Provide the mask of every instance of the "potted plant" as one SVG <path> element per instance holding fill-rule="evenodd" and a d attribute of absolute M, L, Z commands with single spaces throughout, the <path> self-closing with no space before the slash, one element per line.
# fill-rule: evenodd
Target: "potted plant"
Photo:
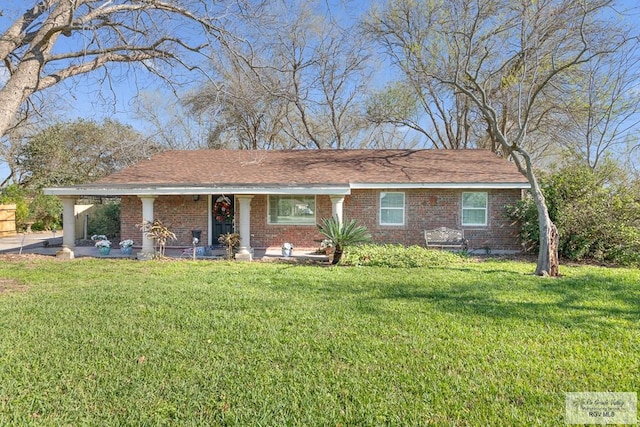
<path fill-rule="evenodd" d="M 284 243 L 281 249 L 282 249 L 282 256 L 285 257 L 291 257 L 294 246 L 292 243 Z"/>
<path fill-rule="evenodd" d="M 342 223 L 335 217 L 322 219 L 323 225 L 317 224 L 318 229 L 333 247 L 333 258 L 330 263 L 337 265 L 340 261 L 345 247 L 352 245 L 369 242 L 372 238 L 365 226 L 358 226 L 355 219 L 349 221 L 345 218 Z"/>
<path fill-rule="evenodd" d="M 328 239 L 323 239 L 320 244 L 320 248 L 319 252 L 328 255 L 332 254 L 333 250 L 333 245 L 332 241 Z"/>
<path fill-rule="evenodd" d="M 95 246 L 98 250 L 101 255 L 109 255 L 111 248 L 111 244 L 112 244 L 107 238 L 105 235 L 93 235 L 92 237 L 91 235 L 91 240 L 95 241 Z"/>
<path fill-rule="evenodd" d="M 127 239 L 122 241 L 119 244 L 121 253 L 124 255 L 130 256 L 132 253 L 132 248 L 135 242 L 131 239 Z"/>

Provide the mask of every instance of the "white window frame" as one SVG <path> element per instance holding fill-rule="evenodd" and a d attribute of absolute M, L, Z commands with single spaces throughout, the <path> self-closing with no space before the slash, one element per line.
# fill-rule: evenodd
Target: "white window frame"
<path fill-rule="evenodd" d="M 380 192 L 379 199 L 379 225 L 384 226 L 404 226 L 406 221 L 405 216 L 406 196 L 405 192 L 391 191 L 384 191 Z M 402 207 L 382 207 L 382 201 L 384 194 L 401 194 L 403 198 Z M 382 214 L 383 210 L 398 210 L 402 211 L 402 223 L 395 223 L 383 222 L 383 216 Z"/>
<path fill-rule="evenodd" d="M 462 192 L 461 197 L 461 222 L 462 226 L 487 226 L 488 222 L 488 200 L 489 202 L 488 192 L 482 192 L 478 191 L 476 192 Z M 485 204 L 484 208 L 472 207 L 464 207 L 464 200 L 466 194 L 483 194 L 485 199 Z M 484 212 L 484 223 L 465 223 L 464 220 L 465 216 L 464 214 L 465 210 L 482 211 Z"/>
<path fill-rule="evenodd" d="M 297 195 L 275 194 L 267 195 L 267 225 L 282 226 L 294 225 L 299 226 L 315 226 L 316 222 L 316 217 L 317 197 L 314 195 Z M 308 217 L 313 219 L 306 222 L 272 222 L 270 213 L 271 211 L 271 207 L 272 197 L 295 199 L 306 198 L 313 198 L 314 204 L 313 215 Z"/>

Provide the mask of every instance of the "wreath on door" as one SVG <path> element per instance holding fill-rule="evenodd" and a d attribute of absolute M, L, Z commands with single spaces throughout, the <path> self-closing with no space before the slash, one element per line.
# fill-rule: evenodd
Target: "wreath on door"
<path fill-rule="evenodd" d="M 220 222 L 231 222 L 234 218 L 234 214 L 231 201 L 229 198 L 223 195 L 217 198 L 214 204 L 213 209 L 213 214 L 216 220 Z"/>

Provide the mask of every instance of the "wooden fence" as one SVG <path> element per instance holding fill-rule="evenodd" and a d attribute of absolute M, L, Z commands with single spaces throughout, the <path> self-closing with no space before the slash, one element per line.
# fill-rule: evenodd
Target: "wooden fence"
<path fill-rule="evenodd" d="M 16 204 L 8 204 L 6 205 L 0 205 L 0 237 L 7 236 L 11 236 L 16 234 L 16 225 L 15 220 Z"/>

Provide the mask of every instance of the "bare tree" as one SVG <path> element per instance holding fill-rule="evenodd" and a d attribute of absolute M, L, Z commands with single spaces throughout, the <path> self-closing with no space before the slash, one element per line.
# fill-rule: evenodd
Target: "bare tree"
<path fill-rule="evenodd" d="M 143 91 L 136 97 L 133 104 L 135 117 L 141 121 L 145 133 L 155 140 L 157 144 L 167 149 L 184 150 L 211 148 L 217 148 L 209 143 L 211 137 L 208 122 L 198 115 L 194 115 L 179 97 L 169 98 L 157 91 Z"/>
<path fill-rule="evenodd" d="M 199 117 L 208 129 L 210 145 L 232 148 L 253 149 L 291 148 L 289 141 L 285 139 L 282 130 L 286 106 L 286 101 L 270 92 L 275 88 L 280 87 L 279 76 L 271 70 L 264 68 L 260 70 L 259 78 L 255 71 L 243 61 L 230 54 L 221 57 L 211 65 L 217 77 L 214 82 L 210 82 L 185 96 L 183 100 L 195 117 Z"/>
<path fill-rule="evenodd" d="M 22 182 L 25 171 L 21 167 L 21 155 L 30 136 L 36 134 L 49 125 L 61 120 L 60 113 L 63 109 L 59 102 L 60 98 L 50 91 L 46 94 L 42 93 L 35 94 L 29 100 L 22 105 L 11 123 L 4 136 L 0 137 L 0 161 L 6 164 L 8 171 L 7 176 L 1 177 L 0 188 L 4 188 L 8 184 Z"/>
<path fill-rule="evenodd" d="M 392 63 L 402 71 L 403 79 L 392 83 L 380 91 L 374 92 L 368 99 L 367 118 L 377 124 L 386 123 L 401 127 L 407 127 L 419 133 L 432 147 L 440 149 L 449 149 L 470 148 L 475 146 L 473 127 L 482 126 L 481 120 L 466 97 L 459 95 L 455 89 L 434 79 L 429 79 L 419 70 L 426 64 L 418 64 L 414 61 L 408 60 L 406 49 L 426 45 L 431 37 L 432 20 L 437 19 L 437 15 L 425 12 L 430 3 L 397 2 L 389 5 L 389 15 L 379 21 L 375 11 L 373 20 L 366 22 L 365 26 L 383 48 Z M 397 28 L 402 25 L 406 26 L 401 32 L 383 28 L 386 23 Z M 394 36 L 384 36 L 388 30 Z"/>
<path fill-rule="evenodd" d="M 562 97 L 566 122 L 571 125 L 570 129 L 559 138 L 573 152 L 576 157 L 594 170 L 606 156 L 627 157 L 628 147 L 638 143 L 638 133 L 640 126 L 640 99 L 637 87 L 640 75 L 640 57 L 637 44 L 625 46 L 612 55 L 595 58 L 592 62 L 586 64 L 574 73 L 567 96 Z"/>
<path fill-rule="evenodd" d="M 399 127 L 407 127 L 417 132 L 428 141 L 431 146 L 438 149 L 451 149 L 472 148 L 476 146 L 478 141 L 474 139 L 474 127 L 478 128 L 481 122 L 468 99 L 453 92 L 447 87 L 443 85 L 433 85 L 433 81 L 423 85 L 405 81 L 399 81 L 387 85 L 383 90 L 373 93 L 368 100 L 367 107 L 367 118 L 374 123 L 379 124 L 387 123 Z"/>
<path fill-rule="evenodd" d="M 324 116 L 328 119 L 329 129 L 328 145 L 337 148 L 347 148 L 361 145 L 365 143 L 362 130 L 368 126 L 363 113 L 362 95 L 370 81 L 367 69 L 367 63 L 370 57 L 362 41 L 355 39 L 351 31 L 340 28 L 334 23 L 330 23 L 323 36 L 323 42 L 318 50 L 318 78 L 324 106 Z"/>
<path fill-rule="evenodd" d="M 218 9 L 215 17 L 210 1 L 179 2 L 170 0 L 41 0 L 27 3 L 23 12 L 3 10 L 4 18 L 15 12 L 16 17 L 3 31 L 0 37 L 0 61 L 7 77 L 0 85 L 0 137 L 6 133 L 20 108 L 33 94 L 51 87 L 67 79 L 98 70 L 107 70 L 110 64 L 136 64 L 168 81 L 172 80 L 172 67 L 178 64 L 190 69 L 194 69 L 194 56 L 203 53 L 211 45 L 210 40 L 221 41 L 226 34 L 222 29 L 220 20 L 228 10 Z"/>
<path fill-rule="evenodd" d="M 303 19 L 299 19 L 287 26 L 282 26 L 283 30 L 278 36 L 277 43 L 271 47 L 280 65 L 279 71 L 283 76 L 282 95 L 288 100 L 290 108 L 286 130 L 291 138 L 301 146 L 313 148 L 351 148 L 367 143 L 361 139 L 361 132 L 367 125 L 364 118 L 361 94 L 368 83 L 367 64 L 368 56 L 361 40 L 354 38 L 351 31 L 340 27 L 332 21 L 325 21 L 314 24 Z M 310 29 L 315 32 L 304 34 Z M 301 17 L 306 16 L 302 10 Z"/>
<path fill-rule="evenodd" d="M 206 111 L 223 130 L 218 134 L 224 143 L 246 148 L 348 148 L 368 145 L 371 132 L 364 116 L 363 95 L 369 81 L 369 55 L 362 39 L 353 35 L 354 29 L 341 27 L 331 15 L 318 13 L 320 2 L 299 2 L 282 0 L 269 3 L 269 10 L 248 18 L 242 23 L 246 38 L 227 45 L 226 55 L 215 62 L 218 78 L 190 97 L 189 102 L 198 113 Z"/>
<path fill-rule="evenodd" d="M 612 0 L 577 1 L 573 0 L 516 1 L 508 0 L 453 0 L 436 5 L 432 2 L 415 2 L 407 0 L 390 0 L 384 10 L 374 10 L 366 24 L 368 30 L 392 56 L 399 59 L 405 72 L 411 73 L 413 78 L 446 86 L 457 95 L 466 97 L 484 120 L 489 138 L 502 152 L 513 160 L 531 184 L 531 192 L 537 206 L 541 239 L 536 274 L 558 275 L 558 240 L 557 229 L 550 219 L 545 199 L 534 172 L 531 153 L 526 149 L 530 131 L 556 112 L 545 103 L 561 86 L 572 72 L 581 66 L 616 51 L 630 39 L 628 31 L 613 17 Z M 409 35 L 419 30 L 425 34 L 416 43 Z"/>

